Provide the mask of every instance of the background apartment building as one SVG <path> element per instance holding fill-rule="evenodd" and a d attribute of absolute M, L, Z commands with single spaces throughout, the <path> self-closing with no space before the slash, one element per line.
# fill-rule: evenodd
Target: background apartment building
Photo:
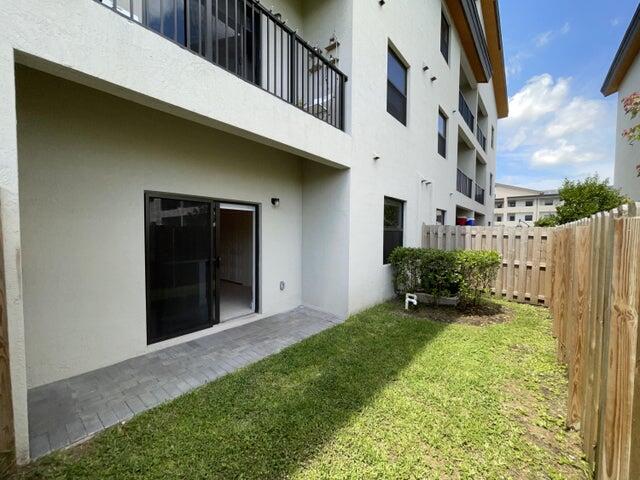
<path fill-rule="evenodd" d="M 630 115 L 626 115 L 621 100 L 635 92 L 640 92 L 640 5 L 639 5 L 630 23 L 611 65 L 601 90 L 603 95 L 607 96 L 618 93 L 618 99 L 615 158 L 614 177 L 614 186 L 620 189 L 622 193 L 637 201 L 640 201 L 640 180 L 637 167 L 640 163 L 640 145 L 636 141 L 633 145 L 622 135 L 625 130 L 637 124 L 639 119 L 631 119 Z"/>
<path fill-rule="evenodd" d="M 560 202 L 560 197 L 557 190 L 545 191 L 541 191 L 504 184 L 496 183 L 496 191 L 494 215 L 494 224 L 508 226 L 533 226 L 536 221 L 542 218 L 555 214 L 556 208 Z"/>
<path fill-rule="evenodd" d="M 1 203 L 12 391 L 19 458 L 24 461 L 38 429 L 29 423 L 28 390 L 304 305 L 342 317 L 393 296 L 388 254 L 396 245 L 419 246 L 422 223 L 454 224 L 456 217 L 472 217 L 480 224 L 489 223 L 493 214 L 497 119 L 507 115 L 507 95 L 497 0 L 434 0 L 405 2 L 366 0 L 272 0 L 273 10 L 251 0 L 77 0 L 61 2 L 33 0 L 1 2 L 0 61 L 0 167 Z"/>

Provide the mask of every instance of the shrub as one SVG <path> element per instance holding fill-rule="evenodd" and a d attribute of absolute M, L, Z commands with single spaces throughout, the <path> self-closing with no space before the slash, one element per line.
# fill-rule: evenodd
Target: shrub
<path fill-rule="evenodd" d="M 444 296 L 453 296 L 457 294 L 460 288 L 460 276 L 455 252 L 429 249 L 398 247 L 391 253 L 390 260 L 395 272 L 394 286 L 397 293 L 409 293 L 423 291 L 433 296 L 435 301 Z"/>
<path fill-rule="evenodd" d="M 394 287 L 397 293 L 408 293 L 418 291 L 421 287 L 421 268 L 424 249 L 416 248 L 396 247 L 390 255 L 390 262 L 394 269 Z"/>
<path fill-rule="evenodd" d="M 398 247 L 391 253 L 390 260 L 395 272 L 394 285 L 396 292 L 403 293 L 424 292 L 432 296 L 435 303 L 440 298 L 459 294 L 463 302 L 475 304 L 479 302 L 482 295 L 487 293 L 497 274 L 501 261 L 500 255 L 494 251 L 446 251 L 429 249 Z"/>
<path fill-rule="evenodd" d="M 550 215 L 541 218 L 534 223 L 534 226 L 539 227 L 554 227 L 558 225 L 558 217 L 555 215 Z"/>
<path fill-rule="evenodd" d="M 466 303 L 477 304 L 484 293 L 488 293 L 491 286 L 495 279 L 501 264 L 501 258 L 498 252 L 494 251 L 458 251 L 457 253 L 459 268 L 459 272 L 462 278 L 461 285 L 461 300 Z"/>
<path fill-rule="evenodd" d="M 442 297 L 449 297 L 457 295 L 460 290 L 461 277 L 459 271 L 459 267 L 457 259 L 457 252 L 429 249 L 425 249 L 422 264 L 421 273 L 422 287 L 426 293 L 432 296 L 435 304 Z"/>

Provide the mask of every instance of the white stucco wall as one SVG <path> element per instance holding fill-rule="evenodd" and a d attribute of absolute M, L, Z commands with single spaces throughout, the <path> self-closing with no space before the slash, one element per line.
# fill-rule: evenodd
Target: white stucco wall
<path fill-rule="evenodd" d="M 350 284 L 349 309 L 353 312 L 392 296 L 391 266 L 383 266 L 383 209 L 384 195 L 405 200 L 405 219 L 404 242 L 405 246 L 420 246 L 422 223 L 435 223 L 435 209 L 446 209 L 448 224 L 455 222 L 458 123 L 463 121 L 458 112 L 459 77 L 462 52 L 456 31 L 452 25 L 449 62 L 445 61 L 439 48 L 441 1 L 431 0 L 422 2 L 412 2 L 410 8 L 403 2 L 386 2 L 383 7 L 376 2 L 353 1 L 354 23 L 352 65 L 352 122 L 353 148 L 350 208 Z M 408 64 L 408 119 L 406 127 L 386 112 L 387 66 L 387 52 L 390 41 Z M 448 115 L 447 159 L 440 157 L 437 152 L 437 121 L 439 107 Z M 478 89 L 488 111 L 490 124 L 496 125 L 496 110 L 492 87 L 483 85 Z M 484 207 L 472 201 L 473 209 L 490 217 L 494 200 L 488 197 Z M 487 155 L 486 186 L 490 172 L 495 175 L 495 152 L 490 148 Z M 430 67 L 425 73 L 422 66 Z M 372 160 L 376 154 L 381 159 Z"/>
<path fill-rule="evenodd" d="M 328 311 L 343 318 L 348 314 L 349 280 L 348 270 L 349 262 L 349 182 L 350 176 L 348 171 L 334 169 L 307 161 L 303 165 L 303 232 L 302 247 L 303 257 L 302 278 L 303 304 Z"/>
<path fill-rule="evenodd" d="M 631 117 L 625 114 L 622 104 L 622 99 L 634 92 L 640 92 L 640 56 L 638 56 L 630 68 L 619 89 L 618 96 L 617 125 L 614 178 L 614 186 L 621 189 L 623 193 L 627 195 L 636 201 L 640 201 L 640 179 L 637 175 L 636 167 L 640 162 L 640 144 L 636 142 L 634 145 L 630 145 L 627 139 L 622 137 L 622 133 L 625 129 L 629 128 L 638 123 L 638 119 L 632 122 Z"/>
<path fill-rule="evenodd" d="M 351 139 L 348 135 L 274 96 L 220 68 L 168 40 L 92 0 L 72 0 L 61 2 L 31 0 L 27 2 L 0 2 L 0 17 L 9 19 L 0 31 L 0 45 L 18 52 L 17 61 L 49 72 L 179 116 L 285 150 L 310 159 L 342 166 L 348 166 Z M 277 10 L 301 23 L 301 3 L 296 0 L 279 0 Z M 3 65 L 2 76 L 10 65 Z"/>
<path fill-rule="evenodd" d="M 146 334 L 144 220 L 144 190 L 150 190 L 261 203 L 261 314 L 268 315 L 301 305 L 302 177 L 300 158 L 125 101 L 30 69 L 18 68 L 18 95 L 20 192 L 22 228 L 24 298 L 28 383 L 32 387 L 105 366 L 180 341 L 209 333 L 219 327 L 147 347 Z M 269 198 L 280 197 L 280 208 L 273 209 Z M 281 279 L 288 285 L 284 291 L 278 290 Z"/>
<path fill-rule="evenodd" d="M 0 180 L 14 394 L 19 454 L 25 459 L 27 442 L 26 384 L 34 385 L 106 365 L 173 342 L 146 347 L 142 192 L 146 189 L 260 202 L 262 206 L 262 314 L 274 313 L 304 303 L 344 316 L 392 296 L 391 267 L 382 265 L 384 195 L 405 200 L 405 246 L 420 246 L 422 223 L 434 223 L 436 209 L 446 210 L 448 225 L 455 221 L 456 205 L 465 205 L 490 219 L 493 205 L 488 186 L 490 173 L 495 174 L 495 151 L 490 146 L 490 125 L 497 125 L 493 86 L 480 84 L 471 104 L 476 106 L 480 95 L 489 115 L 484 173 L 487 199 L 483 206 L 456 193 L 458 125 L 463 121 L 457 111 L 460 64 L 466 64 L 453 24 L 448 64 L 439 51 L 441 1 L 385 2 L 350 0 L 274 0 L 275 9 L 312 44 L 323 47 L 334 32 L 340 42 L 338 67 L 350 77 L 346 87 L 346 133 L 332 127 L 90 0 L 0 2 L 0 16 L 8 20 L 0 33 Z M 390 41 L 409 64 L 408 123 L 405 127 L 386 112 L 387 48 Z M 15 61 L 116 96 L 120 99 L 35 73 L 20 71 L 20 196 L 18 192 L 13 72 Z M 437 154 L 437 121 L 439 108 L 449 116 L 446 160 Z M 280 196 L 281 207 L 273 210 L 268 199 Z M 205 331 L 172 341 L 181 342 L 211 331 Z M 278 290 L 279 280 L 286 280 L 287 290 Z M 25 328 L 28 375 L 24 363 Z M 21 287 L 24 285 L 24 325 Z"/>

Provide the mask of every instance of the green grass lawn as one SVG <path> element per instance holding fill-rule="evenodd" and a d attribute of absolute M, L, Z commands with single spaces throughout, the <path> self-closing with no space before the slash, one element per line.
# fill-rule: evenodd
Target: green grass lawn
<path fill-rule="evenodd" d="M 563 370 L 556 362 L 547 309 L 509 304 L 516 317 L 510 322 L 482 327 L 442 324 L 404 314 L 396 301 L 357 314 L 343 324 L 315 336 L 265 360 L 223 378 L 108 431 L 80 447 L 48 457 L 22 471 L 18 478 L 182 479 L 365 478 L 427 479 L 588 478 L 586 465 L 581 458 L 577 433 L 564 431 L 562 415 L 567 390 Z"/>

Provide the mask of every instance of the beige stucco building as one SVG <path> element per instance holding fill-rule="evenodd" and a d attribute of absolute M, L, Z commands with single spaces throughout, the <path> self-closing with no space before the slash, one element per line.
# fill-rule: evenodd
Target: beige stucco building
<path fill-rule="evenodd" d="M 635 92 L 640 92 L 640 4 L 636 11 L 614 58 L 602 88 L 603 95 L 607 96 L 617 94 L 618 99 L 615 155 L 614 186 L 636 201 L 640 201 L 640 180 L 638 167 L 640 163 L 640 143 L 631 144 L 622 134 L 625 130 L 639 123 L 640 119 L 633 120 L 625 113 L 622 103 L 624 98 Z"/>
<path fill-rule="evenodd" d="M 171 0 L 10 0 L 0 2 L 0 92 L 0 185 L 11 383 L 18 460 L 29 459 L 29 390 L 304 305 L 342 317 L 393 296 L 388 252 L 396 245 L 420 246 L 422 222 L 454 224 L 456 216 L 474 217 L 479 224 L 489 223 L 493 212 L 497 121 L 509 113 L 497 0 L 429 0 L 417 2 L 342 0 L 272 0 L 268 8 L 252 0 L 230 2 Z"/>
<path fill-rule="evenodd" d="M 495 207 L 493 216 L 495 225 L 514 226 L 533 226 L 536 221 L 540 219 L 554 214 L 558 205 L 560 204 L 560 198 L 557 190 L 546 191 L 542 191 L 521 187 L 497 183 L 496 188 Z"/>

